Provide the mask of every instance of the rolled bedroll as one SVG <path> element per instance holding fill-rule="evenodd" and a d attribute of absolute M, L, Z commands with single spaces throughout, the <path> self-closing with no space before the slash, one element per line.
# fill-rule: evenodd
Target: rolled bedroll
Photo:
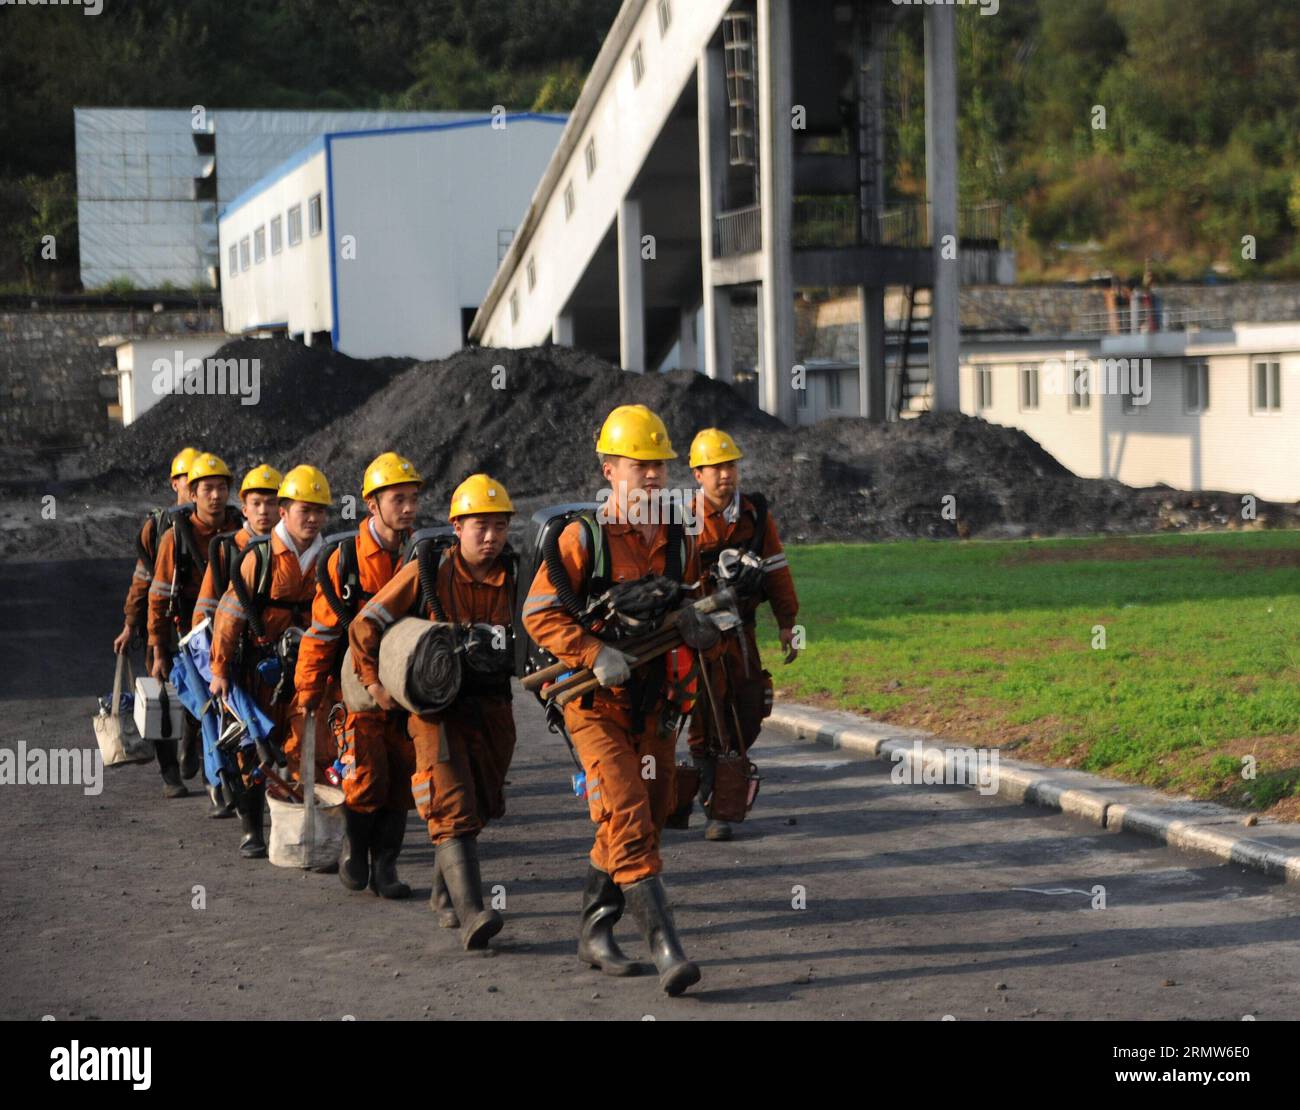
<path fill-rule="evenodd" d="M 381 683 L 398 704 L 412 713 L 425 714 L 441 712 L 451 705 L 460 691 L 462 673 L 456 626 L 415 617 L 398 620 L 382 637 L 379 655 L 379 673 Z"/>
<path fill-rule="evenodd" d="M 439 713 L 450 706 L 460 692 L 462 673 L 457 626 L 416 617 L 407 617 L 395 623 L 382 637 L 379 653 L 379 678 L 386 691 L 403 708 L 415 714 Z M 354 712 L 378 707 L 355 673 L 350 647 L 341 667 L 341 682 L 345 705 Z"/>

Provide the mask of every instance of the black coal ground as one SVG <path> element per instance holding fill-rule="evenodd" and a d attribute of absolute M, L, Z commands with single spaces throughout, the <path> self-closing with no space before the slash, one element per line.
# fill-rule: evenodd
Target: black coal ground
<path fill-rule="evenodd" d="M 652 376 L 626 373 L 592 355 L 561 347 L 508 350 L 469 348 L 441 361 L 358 360 L 282 340 L 238 340 L 223 347 L 216 358 L 259 358 L 261 394 L 257 405 L 242 405 L 235 396 L 171 396 L 83 460 L 76 493 L 89 508 L 105 500 L 132 506 L 121 527 L 127 537 L 135 505 L 166 496 L 165 469 L 174 450 L 186 443 L 217 451 L 238 471 L 264 460 L 282 467 L 308 461 L 325 471 L 337 497 L 358 493 L 364 465 L 379 452 L 392 449 L 410 457 L 428 480 L 427 519 L 442 513 L 457 482 L 479 470 L 500 479 L 526 513 L 543 504 L 593 499 L 603 485 L 594 451 L 596 432 L 614 405 L 643 402 L 663 417 L 679 457 L 670 466 L 669 485 L 686 489 L 695 485 L 685 460 L 692 435 L 712 425 L 731 431 L 744 452 L 742 487 L 766 493 L 787 542 L 864 541 L 900 538 L 997 537 L 1172 531 L 1230 526 L 1240 513 L 1240 495 L 1130 488 L 1116 481 L 1077 478 L 1025 433 L 960 414 L 932 414 L 888 425 L 843 418 L 791 429 L 754 406 L 730 385 L 687 371 Z M 1271 525 L 1297 523 L 1296 507 L 1261 504 L 1258 512 Z M 101 547 L 114 525 L 84 531 Z"/>

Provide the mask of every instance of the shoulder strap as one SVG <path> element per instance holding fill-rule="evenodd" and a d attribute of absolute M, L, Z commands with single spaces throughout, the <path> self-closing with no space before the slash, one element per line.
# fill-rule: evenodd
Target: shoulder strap
<path fill-rule="evenodd" d="M 612 578 L 608 564 L 608 545 L 605 532 L 605 525 L 599 521 L 594 513 L 584 511 L 575 515 L 574 519 L 578 520 L 587 531 L 591 554 L 591 559 L 586 570 L 579 599 L 583 607 L 594 596 L 599 596 L 608 590 L 612 582 Z"/>
<path fill-rule="evenodd" d="M 665 556 L 664 576 L 681 583 L 684 573 L 686 558 L 685 536 L 683 523 L 675 520 L 668 524 L 667 549 Z"/>
<path fill-rule="evenodd" d="M 751 493 L 741 495 L 750 501 L 754 507 L 755 532 L 750 544 L 750 550 L 755 554 L 761 554 L 764 541 L 769 511 L 769 506 L 766 496 L 760 493 Z"/>
<path fill-rule="evenodd" d="M 229 583 L 231 569 L 237 549 L 235 542 L 236 532 L 229 531 L 216 534 L 210 541 L 208 553 L 208 567 L 213 570 L 214 582 L 218 596 L 224 593 Z"/>

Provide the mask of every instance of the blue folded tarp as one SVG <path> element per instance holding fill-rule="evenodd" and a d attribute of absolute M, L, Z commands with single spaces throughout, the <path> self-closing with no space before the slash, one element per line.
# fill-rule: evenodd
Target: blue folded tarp
<path fill-rule="evenodd" d="M 239 772 L 233 757 L 218 748 L 222 718 L 220 706 L 210 697 L 210 638 L 206 629 L 201 629 L 188 637 L 175 658 L 170 678 L 185 708 L 200 721 L 203 744 L 205 778 L 209 785 L 220 785 L 222 771 L 236 776 Z M 247 727 L 248 733 L 241 741 L 241 746 L 252 746 L 259 740 L 266 739 L 274 725 L 252 698 L 233 684 L 226 701 Z"/>

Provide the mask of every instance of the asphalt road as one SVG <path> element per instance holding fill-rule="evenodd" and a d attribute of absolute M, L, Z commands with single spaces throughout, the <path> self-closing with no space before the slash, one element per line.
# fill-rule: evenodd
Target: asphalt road
<path fill-rule="evenodd" d="M 99 797 L 74 786 L 0 785 L 0 1018 L 475 1018 L 1009 1019 L 1296 1019 L 1300 1013 L 1300 892 L 1239 868 L 1176 854 L 1139 837 L 1106 833 L 1066 817 L 958 788 L 892 785 L 886 768 L 768 732 L 753 753 L 765 779 L 754 813 L 731 844 L 705 843 L 700 828 L 665 834 L 666 877 L 686 949 L 702 968 L 703 982 L 678 1000 L 663 997 L 652 978 L 613 980 L 580 966 L 574 956 L 578 902 L 591 835 L 584 805 L 570 795 L 568 758 L 529 698 L 515 698 L 521 738 L 508 789 L 509 814 L 481 837 L 484 882 L 505 886 L 506 924 L 492 957 L 466 955 L 426 909 L 433 850 L 413 813 L 400 869 L 417 896 L 402 904 L 344 891 L 336 877 L 291 871 L 237 858 L 238 823 L 207 821 L 205 795 L 165 802 L 154 765 L 108 769 Z M 0 627 L 0 746 L 92 747 L 94 699 L 112 686 L 109 646 L 130 567 L 116 561 L 0 565 L 7 619 Z M 643 951 L 632 921 L 618 927 L 629 951 Z"/>

